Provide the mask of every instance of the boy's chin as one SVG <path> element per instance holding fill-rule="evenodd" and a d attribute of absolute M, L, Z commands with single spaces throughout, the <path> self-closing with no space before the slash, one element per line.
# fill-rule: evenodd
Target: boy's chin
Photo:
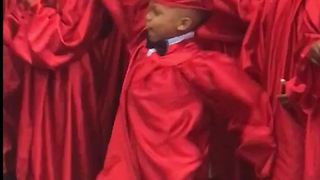
<path fill-rule="evenodd" d="M 148 33 L 147 36 L 148 41 L 153 42 L 157 42 L 158 40 L 158 38 L 154 37 L 152 34 Z"/>
<path fill-rule="evenodd" d="M 165 38 L 164 38 L 157 36 L 153 33 L 149 31 L 147 31 L 147 39 L 151 42 L 157 42 L 163 40 L 167 39 Z"/>

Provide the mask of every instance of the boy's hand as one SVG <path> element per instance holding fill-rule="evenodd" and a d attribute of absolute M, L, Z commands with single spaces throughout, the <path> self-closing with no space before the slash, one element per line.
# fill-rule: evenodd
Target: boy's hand
<path fill-rule="evenodd" d="M 320 41 L 316 42 L 312 45 L 312 46 L 309 52 L 308 56 L 311 62 L 316 65 L 319 66 L 320 66 Z"/>

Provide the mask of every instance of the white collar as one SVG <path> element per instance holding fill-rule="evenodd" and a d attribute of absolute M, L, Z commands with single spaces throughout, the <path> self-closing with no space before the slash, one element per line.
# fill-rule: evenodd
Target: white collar
<path fill-rule="evenodd" d="M 195 34 L 192 30 L 191 32 L 189 32 L 185 34 L 175 37 L 168 39 L 167 38 L 168 46 L 170 46 L 176 44 L 185 40 L 193 38 Z M 153 49 L 149 49 L 147 53 L 147 56 L 151 56 L 155 51 L 156 53 L 156 49 L 152 48 Z"/>

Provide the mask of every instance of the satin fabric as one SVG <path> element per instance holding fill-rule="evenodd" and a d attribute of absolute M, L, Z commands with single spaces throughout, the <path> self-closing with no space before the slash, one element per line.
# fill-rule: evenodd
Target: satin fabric
<path fill-rule="evenodd" d="M 98 178 L 99 179 L 205 179 L 208 174 L 207 159 L 209 128 L 211 124 L 220 124 L 227 123 L 229 130 L 234 130 L 241 134 L 241 141 L 239 153 L 250 161 L 254 163 L 258 173 L 264 177 L 268 172 L 264 165 L 269 163 L 273 145 L 270 130 L 267 123 L 268 114 L 252 107 L 265 106 L 265 102 L 261 104 L 266 99 L 249 79 L 238 70 L 231 60 L 225 59 L 222 55 L 214 53 L 210 56 L 200 55 L 194 44 L 189 44 L 173 47 L 172 54 L 159 58 L 156 54 L 148 58 L 142 58 L 146 52 L 141 49 L 140 59 L 131 59 L 138 62 L 130 68 L 123 89 L 119 107 L 109 148 L 106 156 L 105 167 Z M 250 87 L 238 88 L 239 84 L 244 82 Z M 237 79 L 224 74 L 235 74 Z M 233 112 L 232 117 L 227 117 L 228 112 Z"/>
<path fill-rule="evenodd" d="M 139 1 L 104 1 L 104 3 L 122 32 L 127 35 L 129 42 L 129 50 L 131 58 L 129 68 L 125 80 L 113 131 L 105 161 L 105 166 L 99 175 L 97 179 L 179 179 L 207 179 L 209 168 L 208 162 L 209 138 L 212 126 L 225 126 L 239 138 L 240 148 L 237 153 L 253 164 L 257 173 L 263 177 L 267 176 L 270 170 L 274 145 L 272 141 L 271 132 L 272 121 L 266 97 L 260 90 L 232 61 L 221 54 L 201 51 L 195 42 L 187 41 L 169 47 L 169 52 L 166 56 L 160 57 L 154 53 L 150 57 L 146 56 L 144 24 L 142 19 L 147 2 Z"/>
<path fill-rule="evenodd" d="M 19 116 L 19 111 L 21 100 L 20 102 L 21 94 L 20 88 L 21 86 L 21 65 L 13 55 L 9 48 L 7 46 L 3 46 L 3 106 L 3 173 L 5 174 L 10 173 L 14 173 L 15 155 L 14 157 L 15 152 L 15 148 L 17 135 L 16 128 L 18 123 L 17 120 Z"/>
<path fill-rule="evenodd" d="M 95 69 L 93 64 L 100 67 L 107 66 L 107 61 L 119 61 L 119 49 L 114 49 L 113 57 L 101 56 L 98 60 L 90 56 L 93 48 L 103 51 L 106 47 L 96 45 L 102 30 L 102 24 L 111 22 L 104 22 L 102 18 L 104 10 L 99 2 L 92 0 L 87 1 L 60 0 L 56 1 L 36 1 L 32 7 L 25 6 L 20 2 L 5 16 L 4 23 L 7 31 L 4 31 L 4 42 L 23 65 L 21 80 L 21 93 L 18 124 L 16 131 L 17 138 L 15 171 L 18 180 L 63 180 L 80 179 L 87 180 L 94 179 L 102 166 L 106 140 L 108 139 L 106 130 L 111 128 L 102 126 L 110 123 L 100 122 L 99 117 L 108 115 L 99 115 L 97 98 L 108 99 L 104 93 L 98 93 L 97 83 L 102 83 L 101 77 L 96 78 L 94 74 L 102 74 L 107 72 Z M 116 62 L 114 73 L 121 73 Z M 111 28 L 111 24 L 106 24 L 107 28 Z M 120 43 L 113 48 L 120 48 Z M 110 100 L 111 105 L 116 100 Z M 115 113 L 110 110 L 110 114 Z"/>
<path fill-rule="evenodd" d="M 110 28 L 110 24 L 111 22 L 108 16 L 108 21 L 104 23 L 103 31 L 105 35 L 100 37 L 98 41 L 94 44 L 89 53 L 92 60 L 91 62 L 94 73 L 94 83 L 96 88 L 97 106 L 97 118 L 100 124 L 100 128 L 102 129 L 102 141 L 103 149 L 106 149 L 110 138 L 114 120 L 119 102 L 119 98 L 121 91 L 123 81 L 128 64 L 128 53 L 126 47 L 126 43 L 123 37 L 120 33 L 118 29 L 114 27 Z M 104 160 L 104 156 L 100 158 Z"/>
<path fill-rule="evenodd" d="M 315 65 L 308 62 L 309 58 L 300 64 L 299 63 L 299 68 L 296 76 L 289 81 L 287 85 L 288 90 L 289 102 L 291 106 L 295 106 L 295 108 L 288 110 L 288 113 L 294 117 L 296 121 L 300 121 L 300 123 L 304 124 L 305 130 L 304 141 L 304 154 L 302 155 L 303 159 L 302 161 L 304 165 L 303 178 L 305 180 L 315 180 L 320 178 L 320 133 L 320 118 L 319 114 L 320 105 L 319 107 L 320 87 L 320 83 L 319 78 L 320 72 L 320 68 Z"/>
<path fill-rule="evenodd" d="M 319 1 L 307 0 L 296 0 L 294 1 L 265 1 L 263 7 L 259 10 L 259 14 L 250 27 L 244 42 L 241 61 L 243 68 L 258 82 L 259 82 L 269 95 L 274 110 L 275 124 L 275 131 L 278 147 L 276 159 L 274 167 L 273 179 L 278 180 L 286 179 L 299 180 L 306 178 L 305 172 L 309 168 L 302 162 L 309 161 L 308 152 L 305 148 L 305 144 L 308 140 L 309 129 L 305 128 L 304 117 L 294 115 L 279 104 L 278 97 L 281 92 L 281 86 L 280 79 L 283 78 L 289 80 L 296 76 L 298 65 L 301 60 L 302 55 L 310 48 L 310 44 L 318 39 L 319 35 L 319 11 L 315 8 L 319 6 Z"/>
<path fill-rule="evenodd" d="M 3 44 L 3 174 L 5 175 L 9 173 L 13 173 L 14 171 L 15 156 L 14 155 L 15 151 L 16 133 L 17 118 L 19 115 L 20 98 L 20 94 L 19 87 L 21 86 L 20 71 L 21 65 L 11 51 L 7 46 Z M 16 1 L 12 0 L 3 0 L 3 17 L 10 13 L 15 6 Z M 4 31 L 7 31 L 9 29 L 4 28 Z"/>
<path fill-rule="evenodd" d="M 212 1 L 210 0 L 157 0 L 154 2 L 167 6 L 177 7 L 184 8 L 189 8 L 203 10 L 209 11 L 212 10 Z"/>

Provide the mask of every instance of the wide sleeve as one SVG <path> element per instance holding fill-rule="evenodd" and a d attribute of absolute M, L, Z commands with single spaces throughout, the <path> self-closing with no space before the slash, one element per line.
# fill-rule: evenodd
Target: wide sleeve
<path fill-rule="evenodd" d="M 11 32 L 7 33 L 10 38 L 4 38 L 17 55 L 30 64 L 46 68 L 53 69 L 70 61 L 78 59 L 85 53 L 90 44 L 100 32 L 101 19 L 103 10 L 96 0 L 88 0 L 84 1 L 72 0 L 60 0 L 48 2 L 40 0 L 35 0 L 33 6 L 26 8 L 17 8 L 6 18 L 5 25 Z"/>
<path fill-rule="evenodd" d="M 256 172 L 259 177 L 267 177 L 270 173 L 271 167 L 273 160 L 275 146 L 272 134 L 273 128 L 272 115 L 267 95 L 259 88 L 257 84 L 248 78 L 246 74 L 237 67 L 232 60 L 227 58 L 220 54 L 214 54 L 216 55 L 196 59 L 185 68 L 184 67 L 183 73 L 189 82 L 212 110 L 214 117 L 213 121 L 217 121 L 229 118 L 228 129 L 233 132 L 240 135 L 240 145 L 236 153 L 241 157 L 247 160 L 254 165 Z"/>
<path fill-rule="evenodd" d="M 115 1 L 107 0 L 103 0 L 103 2 L 108 11 L 111 15 L 115 23 L 123 34 L 126 39 L 129 43 L 129 49 L 136 48 L 138 44 L 140 44 L 145 38 L 145 30 L 144 32 L 145 26 L 145 16 L 148 5 L 149 0 L 119 0 Z"/>

